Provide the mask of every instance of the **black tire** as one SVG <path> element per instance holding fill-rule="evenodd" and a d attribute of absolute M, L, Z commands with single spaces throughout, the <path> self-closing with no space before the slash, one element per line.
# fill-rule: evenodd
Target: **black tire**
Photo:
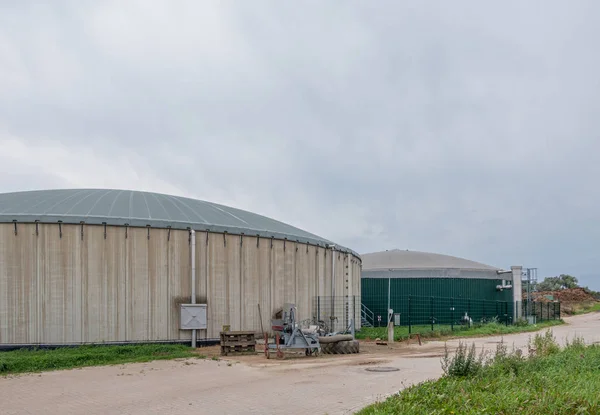
<path fill-rule="evenodd" d="M 359 342 L 355 340 L 349 341 L 342 341 L 334 343 L 326 343 L 321 346 L 321 350 L 322 354 L 354 354 L 359 353 Z"/>

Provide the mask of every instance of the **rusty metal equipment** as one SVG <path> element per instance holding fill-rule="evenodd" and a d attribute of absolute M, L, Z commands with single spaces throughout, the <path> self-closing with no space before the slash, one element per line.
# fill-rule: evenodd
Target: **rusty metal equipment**
<path fill-rule="evenodd" d="M 318 332 L 316 326 L 302 329 L 296 320 L 297 310 L 295 305 L 290 303 L 286 303 L 283 308 L 281 318 L 271 320 L 272 329 L 275 333 L 275 344 L 268 344 L 268 337 L 265 333 L 265 355 L 269 359 L 271 351 L 276 351 L 277 358 L 283 358 L 283 351 L 297 349 L 295 350 L 304 349 L 307 356 L 312 355 L 318 355 L 321 351 Z"/>

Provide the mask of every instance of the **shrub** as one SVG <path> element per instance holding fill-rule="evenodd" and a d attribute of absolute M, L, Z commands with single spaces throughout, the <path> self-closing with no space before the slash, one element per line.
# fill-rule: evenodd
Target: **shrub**
<path fill-rule="evenodd" d="M 484 364 L 484 354 L 483 352 L 477 357 L 475 346 L 474 342 L 468 350 L 466 345 L 459 341 L 459 345 L 454 356 L 450 357 L 447 346 L 445 346 L 445 352 L 444 357 L 442 360 L 442 368 L 446 376 L 455 377 L 468 377 L 478 375 Z"/>
<path fill-rule="evenodd" d="M 513 323 L 515 324 L 513 325 L 520 327 L 528 326 L 529 324 L 528 320 L 522 317 L 521 317 Z"/>
<path fill-rule="evenodd" d="M 560 351 L 560 347 L 556 341 L 551 330 L 547 330 L 543 335 L 537 333 L 533 340 L 533 348 L 531 344 L 531 339 L 529 342 L 529 350 L 533 355 L 538 356 L 548 356 L 556 353 Z"/>
<path fill-rule="evenodd" d="M 567 338 L 566 342 L 565 349 L 569 349 L 580 350 L 587 348 L 584 338 L 576 335 L 571 343 Z"/>

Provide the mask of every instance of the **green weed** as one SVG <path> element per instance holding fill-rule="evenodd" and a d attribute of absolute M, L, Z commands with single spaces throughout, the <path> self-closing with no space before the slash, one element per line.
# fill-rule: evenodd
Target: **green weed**
<path fill-rule="evenodd" d="M 460 341 L 454 357 L 450 357 L 447 347 L 445 345 L 445 355 L 442 361 L 442 368 L 446 376 L 461 377 L 466 377 L 473 376 L 480 372 L 483 366 L 484 354 L 482 353 L 477 357 L 475 346 L 474 342 L 467 351 L 467 346 Z"/>

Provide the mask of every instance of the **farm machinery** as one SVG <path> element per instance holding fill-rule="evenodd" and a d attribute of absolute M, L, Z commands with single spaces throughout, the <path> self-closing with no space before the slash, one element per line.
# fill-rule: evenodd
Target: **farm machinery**
<path fill-rule="evenodd" d="M 290 303 L 286 303 L 276 319 L 271 319 L 271 328 L 275 335 L 275 343 L 269 343 L 268 334 L 265 333 L 265 354 L 268 360 L 271 353 L 275 351 L 277 358 L 283 359 L 285 350 L 300 350 L 305 349 L 305 356 L 317 356 L 322 353 L 327 354 L 339 354 L 358 353 L 358 342 L 354 340 L 354 336 L 349 334 L 328 333 L 325 324 L 311 324 L 305 321 L 301 323 L 297 321 L 297 309 L 295 305 Z"/>

